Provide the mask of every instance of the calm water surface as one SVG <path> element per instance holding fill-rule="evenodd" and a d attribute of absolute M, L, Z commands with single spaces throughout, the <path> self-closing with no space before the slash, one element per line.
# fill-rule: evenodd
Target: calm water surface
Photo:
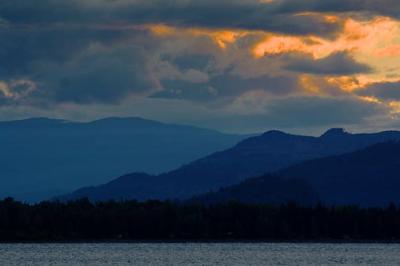
<path fill-rule="evenodd" d="M 400 265 L 400 245 L 396 244 L 292 244 L 256 243 L 153 243 L 103 244 L 0 244 L 0 265 L 298 265 Z"/>

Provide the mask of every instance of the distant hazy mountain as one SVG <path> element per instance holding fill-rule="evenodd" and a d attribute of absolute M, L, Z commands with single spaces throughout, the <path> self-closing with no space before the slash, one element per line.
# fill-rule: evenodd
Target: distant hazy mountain
<path fill-rule="evenodd" d="M 176 168 L 183 164 L 216 151 L 230 147 L 245 137 L 243 136 L 222 134 L 216 131 L 187 126 L 168 124 L 137 118 L 109 118 L 86 123 L 75 122 L 42 118 L 5 122 L 0 122 L 0 197 L 12 196 L 22 200 L 31 200 L 44 199 L 86 185 L 106 182 L 116 176 L 135 171 L 155 174 Z"/>
<path fill-rule="evenodd" d="M 317 159 L 301 163 L 283 170 L 274 175 L 269 174 L 256 178 L 249 179 L 239 184 L 222 189 L 216 192 L 204 194 L 193 198 L 192 200 L 208 204 L 234 200 L 249 203 L 284 203 L 290 201 L 295 201 L 302 204 L 315 204 L 319 202 L 329 205 L 357 205 L 365 207 L 385 207 L 392 202 L 400 205 L 400 142 L 387 142 L 374 145 L 359 151 L 346 154 Z"/>
<path fill-rule="evenodd" d="M 241 182 L 247 178 L 278 170 L 300 162 L 312 159 L 354 151 L 376 143 L 400 138 L 400 132 L 391 131 L 372 134 L 350 134 L 341 129 L 331 129 L 319 137 L 300 136 L 287 134 L 279 131 L 270 131 L 260 136 L 248 138 L 230 149 L 210 155 L 179 168 L 173 171 L 156 176 L 146 176 L 134 174 L 126 175 L 115 180 L 111 183 L 95 187 L 88 187 L 74 192 L 61 198 L 68 199 L 87 197 L 93 200 L 102 200 L 114 198 L 137 199 L 141 200 L 148 199 L 162 199 L 171 198 L 184 199 L 195 195 L 214 190 Z M 123 190 L 116 189 L 118 183 L 123 183 Z"/>

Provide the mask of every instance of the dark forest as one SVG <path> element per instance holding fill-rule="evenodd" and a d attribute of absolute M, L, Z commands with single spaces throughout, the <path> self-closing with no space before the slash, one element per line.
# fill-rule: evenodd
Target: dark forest
<path fill-rule="evenodd" d="M 391 204 L 385 208 L 360 208 L 355 206 L 329 207 L 318 205 L 311 207 L 304 207 L 291 203 L 278 206 L 266 205 L 252 205 L 233 202 L 210 205 L 187 204 L 165 201 L 149 201 L 145 202 L 129 201 L 113 201 L 93 203 L 85 199 L 65 203 L 59 202 L 43 202 L 33 205 L 22 203 L 9 198 L 0 201 L 0 242 L 23 241 L 159 241 L 179 241 L 183 240 L 204 241 L 234 241 L 238 240 L 267 241 L 400 241 L 400 210 L 397 205 Z"/>

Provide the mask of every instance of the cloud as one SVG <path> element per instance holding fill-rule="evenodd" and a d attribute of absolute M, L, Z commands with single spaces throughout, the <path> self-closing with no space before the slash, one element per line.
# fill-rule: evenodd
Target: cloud
<path fill-rule="evenodd" d="M 0 80 L 6 81 L 19 80 L 30 80 L 36 84 L 36 90 L 25 97 L 24 101 L 18 98 L 18 104 L 30 104 L 49 105 L 66 102 L 87 103 L 102 102 L 115 103 L 130 94 L 141 94 L 158 88 L 158 83 L 152 76 L 147 67 L 149 61 L 147 57 L 148 51 L 158 44 L 152 40 L 149 34 L 140 30 L 127 30 L 91 29 L 75 27 L 58 29 L 59 28 L 32 28 L 0 29 L 0 61 L 4 63 L 0 64 Z M 11 97 L 8 101 L 2 101 L 2 104 L 13 104 Z"/>
<path fill-rule="evenodd" d="M 235 132 L 258 132 L 270 129 L 279 129 L 291 132 L 304 132 L 311 133 L 322 132 L 327 128 L 336 126 L 353 128 L 357 125 L 364 125 L 367 129 L 369 126 L 369 119 L 384 115 L 387 110 L 378 104 L 371 104 L 357 100 L 356 98 L 309 97 L 288 97 L 290 98 L 272 99 L 262 104 L 262 108 L 256 112 L 244 113 L 240 111 L 234 113 L 230 108 L 230 112 L 220 113 L 211 117 L 201 118 L 196 123 L 210 127 Z M 249 109 L 254 108 L 254 102 L 251 102 Z"/>
<path fill-rule="evenodd" d="M 164 89 L 163 90 L 152 95 L 153 98 L 159 98 L 182 99 L 196 101 L 206 101 L 211 102 L 225 99 L 225 102 L 234 100 L 238 96 L 252 90 L 262 90 L 274 95 L 285 95 L 296 91 L 297 87 L 297 81 L 296 77 L 285 76 L 277 77 L 266 75 L 248 78 L 241 77 L 237 75 L 226 73 L 214 76 L 210 78 L 209 82 L 201 84 L 195 84 L 180 80 L 166 80 L 162 81 Z"/>
<path fill-rule="evenodd" d="M 382 0 L 378 1 L 372 0 L 323 0 L 325 1 L 317 0 L 304 0 L 300 1 L 284 0 L 278 0 L 273 2 L 273 5 L 276 12 L 283 13 L 310 12 L 324 12 L 328 13 L 337 12 L 343 13 L 344 12 L 353 12 L 366 13 L 371 16 L 377 15 L 394 17 L 395 18 L 400 18 L 400 7 L 397 0 Z"/>
<path fill-rule="evenodd" d="M 392 0 L 308 0 L 300 1 L 278 0 L 269 1 L 249 0 L 178 0 L 174 1 L 156 0 L 72 0 L 68 1 L 48 0 L 0 1 L 0 106 L 11 118 L 13 109 L 16 115 L 39 114 L 52 110 L 61 114 L 74 113 L 73 108 L 82 117 L 85 109 L 93 108 L 90 116 L 98 117 L 118 109 L 120 114 L 141 115 L 139 108 L 152 111 L 151 118 L 164 117 L 175 104 L 183 110 L 171 112 L 170 121 L 184 115 L 198 117 L 194 123 L 219 128 L 223 127 L 240 129 L 241 125 L 248 128 L 275 127 L 312 127 L 320 125 L 365 123 L 367 118 L 391 113 L 386 104 L 378 104 L 381 100 L 398 101 L 396 74 L 400 68 L 397 49 L 400 32 L 399 12 L 400 4 Z M 165 106 L 156 109 L 157 104 Z"/>
<path fill-rule="evenodd" d="M 363 102 L 361 102 L 354 98 L 343 98 L 337 97 L 333 98 L 327 97 L 301 97 L 297 98 L 289 98 L 273 102 L 272 104 L 266 107 L 266 109 L 271 120 L 276 124 L 281 124 L 287 126 L 291 125 L 296 126 L 307 125 L 312 126 L 319 125 L 342 124 L 344 125 L 362 122 L 364 119 L 381 111 L 381 107 L 378 105 L 373 105 Z M 298 117 L 294 121 L 293 117 Z"/>
<path fill-rule="evenodd" d="M 317 16 L 298 16 L 286 12 L 282 12 L 273 5 L 255 0 L 221 0 L 217 1 L 207 0 L 200 1 L 190 0 L 179 0 L 166 2 L 162 0 L 127 0 L 99 0 L 81 1 L 75 0 L 67 1 L 43 0 L 39 2 L 22 0 L 15 0 L 11 2 L 0 2 L 0 17 L 12 23 L 23 24 L 59 23 L 76 24 L 107 24 L 111 23 L 134 24 L 163 23 L 182 27 L 231 28 L 257 30 L 295 34 L 310 34 L 325 35 L 337 31 L 340 25 L 335 24 Z"/>
<path fill-rule="evenodd" d="M 352 12 L 367 13 L 371 15 L 381 15 L 399 18 L 400 10 L 397 0 L 383 0 L 379 1 L 371 0 L 305 0 L 301 1 L 283 0 L 266 1 L 252 0 L 205 0 L 201 1 L 191 0 L 177 0 L 173 1 L 155 0 L 93 0 L 83 1 L 73 0 L 67 1 L 47 0 L 37 1 L 15 0 L 11 2 L 1 1 L 0 6 L 0 17 L 7 21 L 20 24 L 39 23 L 89 23 L 93 24 L 124 23 L 144 24 L 149 23 L 164 23 L 184 27 L 231 28 L 246 29 L 295 34 L 310 34 L 325 35 L 337 31 L 341 25 L 317 15 L 310 12 Z"/>
<path fill-rule="evenodd" d="M 152 78 L 146 67 L 146 56 L 140 47 L 132 46 L 124 46 L 117 49 L 100 48 L 89 52 L 70 62 L 60 65 L 49 65 L 37 66 L 36 70 L 43 75 L 37 79 L 42 84 L 41 89 L 37 91 L 36 97 L 62 103 L 70 102 L 83 104 L 100 102 L 107 103 L 114 103 L 119 101 L 131 94 L 135 94 L 139 95 L 148 92 L 157 88 L 157 81 Z"/>
<path fill-rule="evenodd" d="M 205 70 L 210 63 L 213 59 L 214 58 L 210 55 L 202 54 L 183 54 L 177 56 L 173 58 L 164 58 L 167 60 L 171 61 L 171 63 L 177 66 L 181 69 L 194 69 Z"/>
<path fill-rule="evenodd" d="M 347 53 L 340 52 L 331 55 L 325 58 L 315 60 L 309 57 L 303 56 L 295 56 L 287 61 L 290 61 L 285 68 L 288 70 L 301 73 L 306 73 L 320 75 L 349 75 L 363 73 L 369 73 L 373 71 L 369 66 L 354 61 L 354 59 Z"/>
<path fill-rule="evenodd" d="M 364 96 L 370 96 L 375 97 L 378 99 L 387 100 L 400 101 L 400 81 L 398 82 L 393 82 L 375 83 L 370 85 L 363 89 L 358 91 L 358 94 Z"/>
<path fill-rule="evenodd" d="M 86 50 L 92 44 L 96 44 L 110 45 L 123 39 L 127 39 L 127 31 L 115 31 L 95 29 L 75 28 L 49 29 L 45 28 L 41 29 L 17 28 L 0 29 L 0 60 L 2 63 L 0 66 L 0 78 L 25 75 L 30 75 L 37 62 L 51 62 L 61 64 L 74 59 L 78 55 Z"/>

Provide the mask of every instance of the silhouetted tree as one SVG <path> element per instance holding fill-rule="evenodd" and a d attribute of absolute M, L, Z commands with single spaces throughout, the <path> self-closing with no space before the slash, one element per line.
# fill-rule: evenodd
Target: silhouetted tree
<path fill-rule="evenodd" d="M 306 207 L 292 203 L 276 206 L 261 204 L 245 204 L 234 202 L 229 202 L 211 205 L 188 204 L 166 201 L 149 201 L 145 202 L 129 201 L 113 201 L 93 203 L 85 199 L 65 203 L 59 202 L 44 202 L 33 205 L 22 203 L 9 198 L 0 201 L 0 241 L 68 241 L 91 240 L 153 240 L 157 239 L 170 240 L 188 239 L 195 240 L 300 240 L 370 240 L 393 241 L 400 240 L 400 210 L 394 203 L 385 208 L 360 208 L 356 206 L 326 207 L 320 204 L 313 207 Z"/>

